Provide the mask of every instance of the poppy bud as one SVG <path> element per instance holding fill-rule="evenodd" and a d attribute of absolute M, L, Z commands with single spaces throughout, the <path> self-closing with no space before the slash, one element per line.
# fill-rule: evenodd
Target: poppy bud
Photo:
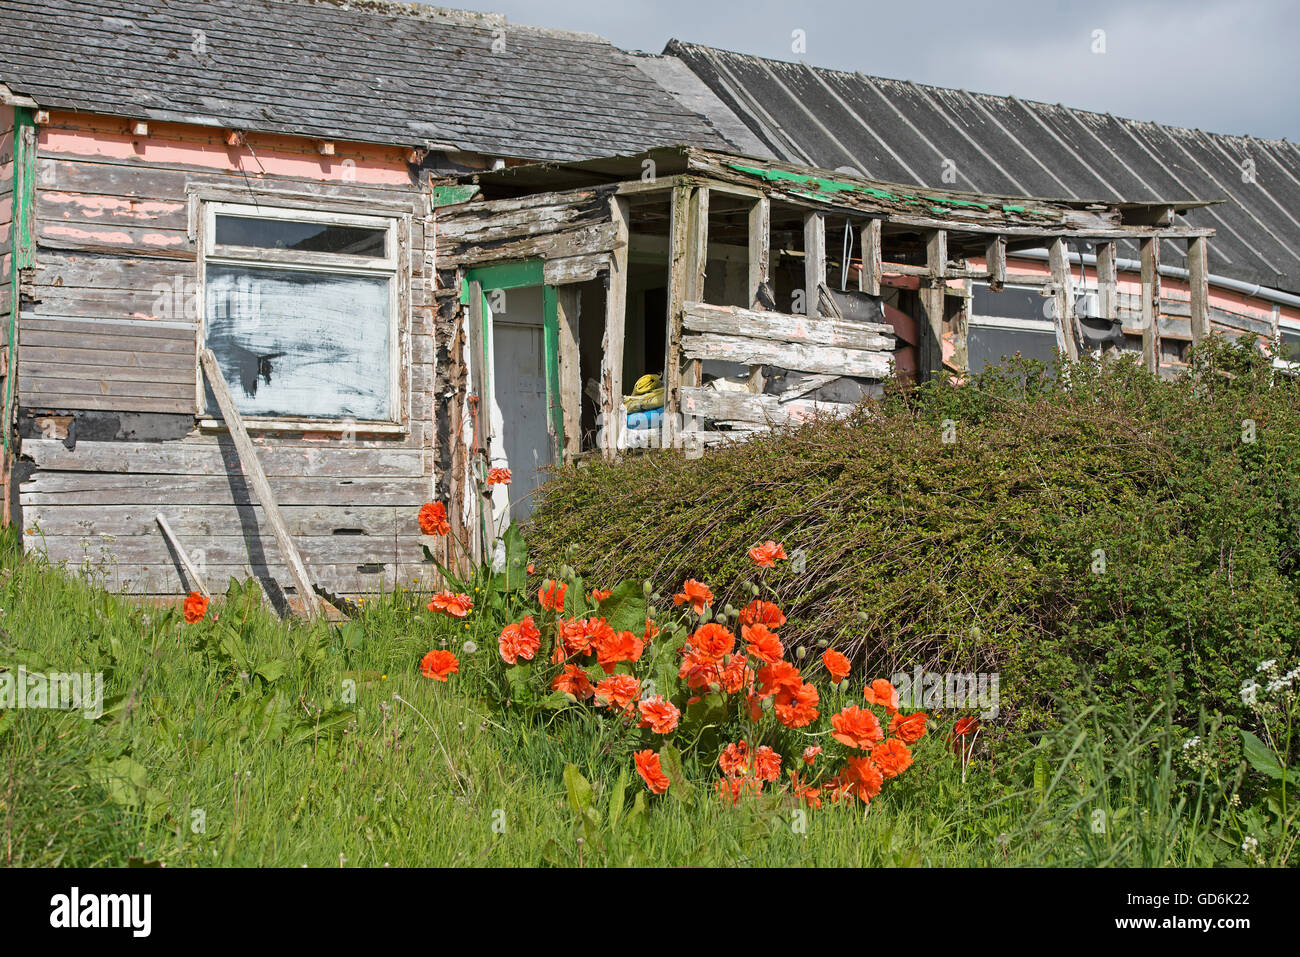
<path fill-rule="evenodd" d="M 564 696 L 570 703 L 574 703 L 576 704 L 578 700 L 575 695 L 569 692 L 565 692 Z"/>
<path fill-rule="evenodd" d="M 817 643 L 818 647 L 823 649 L 828 647 L 829 643 L 826 639 L 820 639 Z"/>
<path fill-rule="evenodd" d="M 733 617 L 737 615 L 737 610 L 729 602 L 724 608 L 724 615 L 727 617 Z"/>
<path fill-rule="evenodd" d="M 709 683 L 708 687 L 711 692 L 717 693 L 721 690 L 721 686 L 717 681 Z"/>
<path fill-rule="evenodd" d="M 760 590 L 757 584 L 751 584 L 750 587 L 751 594 L 756 597 L 760 594 Z"/>
<path fill-rule="evenodd" d="M 761 708 L 765 711 L 770 711 L 774 705 L 774 698 L 770 696 L 769 697 L 763 698 L 761 702 Z"/>
<path fill-rule="evenodd" d="M 653 587 L 650 581 L 648 580 L 643 582 L 643 594 L 648 597 L 653 593 Z"/>
<path fill-rule="evenodd" d="M 806 647 L 801 646 L 797 648 L 795 653 L 797 658 L 801 660 L 806 657 L 807 651 Z"/>
<path fill-rule="evenodd" d="M 575 574 L 574 570 L 568 564 L 561 566 L 560 577 L 567 580 L 573 578 Z"/>

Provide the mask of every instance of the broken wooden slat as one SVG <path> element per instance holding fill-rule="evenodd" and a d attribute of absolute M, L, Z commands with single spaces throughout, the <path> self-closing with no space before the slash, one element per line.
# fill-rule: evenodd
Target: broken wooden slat
<path fill-rule="evenodd" d="M 770 201 L 764 195 L 750 209 L 748 221 L 748 297 L 751 308 L 759 308 L 760 288 L 769 278 L 770 240 Z"/>
<path fill-rule="evenodd" d="M 986 270 L 988 274 L 989 288 L 995 292 L 1003 290 L 1006 281 L 1006 263 L 1007 241 L 1005 236 L 998 235 L 987 238 L 985 248 Z"/>
<path fill-rule="evenodd" d="M 575 285 L 557 287 L 558 374 L 564 442 L 563 453 L 566 462 L 581 451 L 581 395 L 582 387 L 579 351 L 580 291 Z"/>
<path fill-rule="evenodd" d="M 693 333 L 682 337 L 681 349 L 688 358 L 709 359 L 735 362 L 746 365 L 761 364 L 810 373 L 831 373 L 839 375 L 878 379 L 888 378 L 891 373 L 892 353 L 810 345 L 707 333 Z"/>
<path fill-rule="evenodd" d="M 211 596 L 201 574 L 186 550 L 170 527 L 165 517 L 160 513 L 156 515 L 156 520 L 161 529 L 180 559 L 195 590 L 207 597 Z"/>
<path fill-rule="evenodd" d="M 1209 303 L 1208 240 L 1204 236 L 1188 239 L 1187 252 L 1190 294 L 1190 316 L 1191 334 L 1193 343 L 1198 344 L 1209 334 L 1209 319 L 1210 307 Z"/>
<path fill-rule="evenodd" d="M 1079 347 L 1077 342 L 1073 284 L 1070 268 L 1068 247 L 1064 238 L 1056 238 L 1051 241 L 1049 248 L 1049 263 L 1052 275 L 1055 310 L 1054 320 L 1058 349 L 1072 361 L 1079 360 Z"/>
<path fill-rule="evenodd" d="M 804 298 L 806 315 L 817 316 L 819 312 L 819 291 L 826 277 L 825 222 L 823 215 L 819 212 L 808 212 L 804 218 L 804 249 L 805 255 Z"/>
<path fill-rule="evenodd" d="M 896 345 L 890 325 L 878 323 L 861 323 L 848 320 L 747 310 L 732 306 L 718 306 L 692 302 L 684 305 L 683 320 L 684 329 L 696 333 L 706 333 L 763 339 L 784 343 L 833 346 L 870 351 L 892 351 Z"/>
<path fill-rule="evenodd" d="M 868 220 L 862 227 L 860 235 L 861 255 L 861 267 L 859 273 L 859 291 L 875 296 L 881 295 L 880 282 L 882 266 L 882 245 L 881 220 L 873 218 Z"/>
<path fill-rule="evenodd" d="M 784 426 L 804 423 L 821 416 L 843 415 L 855 408 L 853 404 L 794 399 L 782 403 L 776 395 L 759 395 L 737 392 L 716 391 L 712 389 L 682 387 L 683 413 L 720 422 L 748 423 L 759 426 Z"/>
<path fill-rule="evenodd" d="M 306 567 L 286 526 L 256 452 L 233 401 L 215 356 L 210 349 L 203 349 L 200 355 L 202 367 L 239 454 L 244 473 L 251 485 L 271 527 L 282 557 L 289 570 L 307 617 L 313 617 L 320 612 L 319 601 L 313 589 Z"/>
<path fill-rule="evenodd" d="M 1157 373 L 1160 359 L 1160 337 L 1158 324 L 1160 313 L 1159 238 L 1143 238 L 1141 242 L 1141 318 L 1143 361 L 1147 369 L 1153 373 Z"/>
<path fill-rule="evenodd" d="M 1096 270 L 1098 290 L 1098 310 L 1102 318 L 1113 321 L 1118 317 L 1118 294 L 1116 264 L 1116 244 L 1112 242 L 1100 242 L 1096 248 Z"/>
<path fill-rule="evenodd" d="M 927 379 L 940 375 L 943 365 L 942 354 L 943 321 L 945 309 L 947 250 L 947 233 L 943 230 L 933 230 L 926 235 L 928 283 L 920 290 L 927 321 L 920 326 L 920 342 L 918 346 L 918 359 L 922 376 Z"/>

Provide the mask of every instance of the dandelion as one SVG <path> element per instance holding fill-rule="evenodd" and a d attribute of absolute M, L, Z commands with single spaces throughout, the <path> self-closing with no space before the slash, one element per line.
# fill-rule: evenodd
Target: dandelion
<path fill-rule="evenodd" d="M 463 653 L 468 655 L 476 652 L 477 646 L 475 642 L 466 640 L 463 644 L 462 649 Z"/>

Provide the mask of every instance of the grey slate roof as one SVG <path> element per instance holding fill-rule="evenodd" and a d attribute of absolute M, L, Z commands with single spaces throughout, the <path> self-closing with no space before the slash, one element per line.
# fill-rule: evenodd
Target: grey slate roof
<path fill-rule="evenodd" d="M 771 60 L 672 40 L 664 52 L 683 61 L 777 158 L 828 169 L 853 168 L 873 179 L 999 194 L 1138 202 L 1191 198 L 1227 201 L 1184 213 L 1179 222 L 1217 230 L 1210 241 L 1210 268 L 1213 273 L 1290 292 L 1300 292 L 1300 149 L 1291 142 L 1201 132 L 1000 96 L 973 93 Z M 1162 262 L 1183 267 L 1186 253 L 1181 242 L 1162 245 Z M 955 163 L 956 182 L 943 182 L 945 159 Z M 1246 160 L 1254 163 L 1254 182 L 1243 182 Z M 1127 243 L 1121 255 L 1134 258 L 1137 252 Z"/>
<path fill-rule="evenodd" d="M 446 11 L 407 3 L 331 0 L 5 0 L 0 6 L 0 82 L 43 105 L 146 119 L 207 123 L 233 128 L 406 146 L 447 145 L 463 150 L 510 157 L 570 159 L 638 151 L 666 143 L 726 146 L 707 121 L 684 107 L 636 66 L 635 60 L 600 37 L 507 24 L 503 17 Z M 506 43 L 504 52 L 492 51 L 498 30 Z"/>

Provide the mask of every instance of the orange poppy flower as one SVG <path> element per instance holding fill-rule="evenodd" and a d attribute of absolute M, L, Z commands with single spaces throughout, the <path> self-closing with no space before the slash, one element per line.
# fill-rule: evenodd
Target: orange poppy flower
<path fill-rule="evenodd" d="M 678 677 L 686 681 L 689 689 L 693 691 L 700 691 L 719 678 L 719 671 L 716 661 L 696 651 L 687 649 L 682 661 Z"/>
<path fill-rule="evenodd" d="M 593 643 L 596 651 L 598 662 L 607 674 L 612 674 L 617 663 L 622 661 L 635 662 L 639 660 L 644 648 L 643 642 L 630 631 L 613 632 L 612 628 L 608 628 L 609 634 Z"/>
<path fill-rule="evenodd" d="M 837 683 L 845 679 L 851 671 L 851 665 L 849 659 L 841 653 L 829 648 L 821 656 L 824 665 L 833 680 Z"/>
<path fill-rule="evenodd" d="M 777 718 L 784 726 L 793 729 L 810 725 L 818 716 L 819 693 L 814 685 L 804 682 L 794 687 L 784 686 L 776 694 L 774 708 Z"/>
<path fill-rule="evenodd" d="M 841 713 L 832 716 L 833 738 L 851 748 L 869 749 L 885 737 L 875 714 L 869 710 L 855 706 L 846 706 Z"/>
<path fill-rule="evenodd" d="M 750 548 L 748 552 L 751 559 L 760 567 L 774 568 L 776 559 L 786 559 L 787 557 L 782 545 L 778 544 L 774 541 L 769 540 L 761 544 Z"/>
<path fill-rule="evenodd" d="M 967 716 L 957 720 L 954 725 L 953 734 L 960 736 L 964 736 L 973 733 L 979 726 L 979 721 L 977 717 L 973 716 Z"/>
<path fill-rule="evenodd" d="M 969 741 L 965 740 L 977 731 L 980 723 L 976 716 L 967 716 L 956 720 L 952 735 L 948 740 L 954 753 L 969 758 L 973 752 L 974 744 L 973 736 Z"/>
<path fill-rule="evenodd" d="M 532 660 L 540 646 L 540 633 L 531 616 L 526 616 L 520 623 L 505 625 L 499 637 L 499 651 L 503 660 L 512 665 L 521 657 L 527 660 Z"/>
<path fill-rule="evenodd" d="M 707 586 L 693 579 L 688 579 L 684 584 L 682 592 L 673 595 L 674 604 L 678 606 L 689 603 L 696 615 L 701 615 L 706 607 L 710 606 L 713 600 L 713 594 Z"/>
<path fill-rule="evenodd" d="M 662 769 L 659 755 L 649 749 L 634 753 L 634 759 L 637 771 L 646 783 L 650 791 L 654 794 L 664 794 L 670 786 L 670 781 Z"/>
<path fill-rule="evenodd" d="M 638 727 L 649 727 L 654 733 L 667 734 L 671 732 L 677 727 L 680 717 L 680 710 L 661 695 L 658 695 L 640 700 L 638 708 L 641 715 L 641 720 Z"/>
<path fill-rule="evenodd" d="M 606 599 L 612 594 L 612 590 L 602 590 L 597 588 L 593 588 L 590 593 L 591 598 L 594 603 L 598 604 Z"/>
<path fill-rule="evenodd" d="M 744 655 L 735 654 L 729 657 L 725 666 L 718 671 L 718 679 L 724 691 L 729 694 L 734 694 L 739 692 L 754 681 L 755 675 L 753 669 L 748 666 L 748 661 Z"/>
<path fill-rule="evenodd" d="M 640 683 L 635 676 L 619 674 L 603 679 L 595 685 L 595 698 L 598 703 L 609 706 L 624 712 L 632 711 L 634 703 L 640 693 Z"/>
<path fill-rule="evenodd" d="M 908 716 L 904 716 L 900 713 L 895 714 L 889 725 L 889 732 L 897 736 L 908 744 L 914 744 L 922 738 L 926 731 L 928 716 L 922 712 L 917 712 Z"/>
<path fill-rule="evenodd" d="M 660 630 L 652 619 L 647 618 L 645 622 L 645 629 L 642 638 L 644 642 L 649 643 L 652 639 L 658 635 Z"/>
<path fill-rule="evenodd" d="M 843 775 L 843 780 L 849 787 L 850 794 L 855 794 L 863 803 L 868 803 L 880 793 L 884 777 L 869 757 L 849 757 Z"/>
<path fill-rule="evenodd" d="M 758 777 L 763 780 L 774 782 L 780 778 L 781 756 L 769 746 L 760 746 L 755 753 L 755 770 Z"/>
<path fill-rule="evenodd" d="M 742 626 L 742 635 L 748 643 L 746 650 L 753 657 L 768 664 L 772 664 L 778 661 L 783 657 L 784 649 L 779 637 L 762 624 L 756 624 L 752 626 L 746 625 Z"/>
<path fill-rule="evenodd" d="M 723 773 L 729 777 L 742 776 L 748 772 L 749 758 L 749 746 L 745 740 L 727 744 L 720 756 L 718 763 Z"/>
<path fill-rule="evenodd" d="M 883 679 L 877 679 L 864 689 L 864 697 L 869 704 L 884 707 L 888 713 L 892 715 L 898 710 L 899 696 L 897 691 L 891 683 Z"/>
<path fill-rule="evenodd" d="M 775 603 L 754 599 L 741 612 L 739 619 L 742 625 L 764 624 L 771 629 L 776 629 L 784 625 L 787 619 Z"/>
<path fill-rule="evenodd" d="M 562 672 L 556 676 L 551 685 L 551 689 L 561 691 L 572 695 L 579 700 L 584 700 L 591 697 L 594 693 L 594 688 L 586 672 L 580 666 L 572 664 L 566 664 Z"/>
<path fill-rule="evenodd" d="M 767 697 L 784 689 L 791 690 L 795 689 L 803 684 L 799 669 L 789 662 L 778 661 L 761 668 L 757 673 L 757 678 L 760 684 L 760 696 Z"/>
<path fill-rule="evenodd" d="M 562 583 L 552 580 L 548 580 L 538 589 L 538 600 L 541 606 L 545 610 L 563 611 L 564 596 L 567 589 L 567 583 Z"/>
<path fill-rule="evenodd" d="M 440 502 L 425 503 L 420 509 L 418 515 L 418 524 L 423 534 L 434 536 L 447 535 L 450 531 L 450 526 L 447 520 L 445 505 Z"/>
<path fill-rule="evenodd" d="M 707 660 L 717 661 L 726 655 L 731 653 L 735 645 L 735 635 L 727 627 L 711 622 L 703 625 L 690 636 L 685 644 L 687 648 Z"/>
<path fill-rule="evenodd" d="M 423 657 L 420 667 L 421 673 L 428 678 L 444 682 L 448 680 L 449 675 L 458 673 L 459 665 L 457 657 L 448 650 L 437 649 L 429 652 Z"/>
<path fill-rule="evenodd" d="M 190 593 L 184 601 L 183 608 L 184 620 L 191 625 L 205 618 L 210 599 L 196 591 Z"/>
<path fill-rule="evenodd" d="M 473 607 L 473 603 L 469 596 L 464 594 L 454 594 L 447 590 L 434 595 L 428 606 L 429 610 L 444 613 L 457 618 L 465 618 Z"/>
<path fill-rule="evenodd" d="M 818 809 L 823 805 L 820 797 L 821 789 L 813 787 L 802 782 L 796 770 L 792 769 L 789 773 L 791 781 L 791 791 L 796 798 L 804 801 L 810 808 Z"/>
<path fill-rule="evenodd" d="M 558 639 L 551 663 L 561 663 L 571 656 L 581 656 L 589 653 L 592 638 L 588 628 L 588 621 L 583 619 L 569 619 L 559 618 L 556 622 Z"/>
<path fill-rule="evenodd" d="M 510 469 L 501 467 L 492 467 L 488 473 L 486 483 L 489 486 L 500 485 L 510 485 L 512 481 L 512 474 Z"/>
<path fill-rule="evenodd" d="M 817 755 L 821 753 L 823 749 L 820 745 L 813 745 L 805 748 L 803 754 L 803 759 L 806 764 L 811 765 L 815 762 Z"/>
<path fill-rule="evenodd" d="M 913 761 L 911 751 L 900 738 L 892 738 L 878 744 L 872 748 L 871 757 L 877 768 L 885 779 L 894 778 L 903 772 Z"/>

